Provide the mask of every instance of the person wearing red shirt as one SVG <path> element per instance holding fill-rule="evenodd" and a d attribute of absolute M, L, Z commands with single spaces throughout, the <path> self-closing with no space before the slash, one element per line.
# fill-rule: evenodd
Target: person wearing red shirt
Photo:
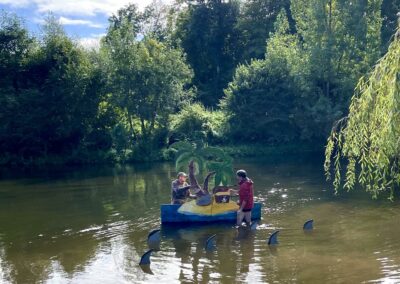
<path fill-rule="evenodd" d="M 254 196 L 253 191 L 253 181 L 247 177 L 247 174 L 245 170 L 238 170 L 236 174 L 238 181 L 239 186 L 240 186 L 239 190 L 230 190 L 239 195 L 239 200 L 238 205 L 240 206 L 237 212 L 237 226 L 241 226 L 244 218 L 246 223 L 250 227 L 251 219 L 251 212 L 254 205 L 253 196 Z"/>

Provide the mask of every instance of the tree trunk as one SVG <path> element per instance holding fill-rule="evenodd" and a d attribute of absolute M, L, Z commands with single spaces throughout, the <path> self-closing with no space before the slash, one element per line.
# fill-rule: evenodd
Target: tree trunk
<path fill-rule="evenodd" d="M 128 110 L 128 120 L 130 128 L 131 135 L 134 140 L 135 138 L 135 134 L 133 126 L 132 118 L 130 113 Z"/>

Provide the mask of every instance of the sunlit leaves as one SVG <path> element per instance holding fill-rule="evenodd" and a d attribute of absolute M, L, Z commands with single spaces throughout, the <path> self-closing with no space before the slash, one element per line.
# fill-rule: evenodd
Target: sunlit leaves
<path fill-rule="evenodd" d="M 368 78 L 361 78 L 356 88 L 349 110 L 349 114 L 343 127 L 334 127 L 328 141 L 326 148 L 325 172 L 330 179 L 331 161 L 332 156 L 334 161 L 333 167 L 335 174 L 333 182 L 336 192 L 340 189 L 342 182 L 340 165 L 347 159 L 347 164 L 344 168 L 346 177 L 344 187 L 349 190 L 353 188 L 357 182 L 375 197 L 383 191 L 390 190 L 390 198 L 393 198 L 393 191 L 395 187 L 399 186 L 400 124 L 400 45 L 399 35 L 396 35 L 385 56 L 380 59 Z"/>
<path fill-rule="evenodd" d="M 191 80 L 192 73 L 185 61 L 185 57 L 180 49 L 175 49 L 154 39 L 146 38 L 138 40 L 135 25 L 142 21 L 140 14 L 135 9 L 131 11 L 119 12 L 118 19 L 110 19 L 110 27 L 106 39 L 102 44 L 102 52 L 105 54 L 109 87 L 113 95 L 113 102 L 124 111 L 129 121 L 137 121 L 140 126 L 140 137 L 143 141 L 144 149 L 149 149 L 151 145 L 150 140 L 155 130 L 160 127 L 165 127 L 169 116 L 176 108 L 179 102 L 189 95 L 186 86 Z M 133 134 L 133 125 L 130 130 Z M 119 24 L 114 25 L 115 21 Z"/>

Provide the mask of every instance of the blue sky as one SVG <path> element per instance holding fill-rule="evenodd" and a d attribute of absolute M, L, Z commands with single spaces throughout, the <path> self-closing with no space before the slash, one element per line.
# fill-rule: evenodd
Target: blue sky
<path fill-rule="evenodd" d="M 106 30 L 108 17 L 114 13 L 119 9 L 130 3 L 135 3 L 142 9 L 147 5 L 151 4 L 152 0 L 0 0 L 0 10 L 4 10 L 7 12 L 12 12 L 24 18 L 28 29 L 33 33 L 39 33 L 40 24 L 49 12 L 53 13 L 63 25 L 67 33 L 74 38 L 79 38 L 82 44 L 90 46 L 95 45 L 99 38 L 104 35 Z M 165 0 L 162 2 L 169 2 L 171 1 Z"/>

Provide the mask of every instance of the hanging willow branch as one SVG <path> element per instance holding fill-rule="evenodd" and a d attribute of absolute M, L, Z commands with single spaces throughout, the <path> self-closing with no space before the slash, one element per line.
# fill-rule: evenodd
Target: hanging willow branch
<path fill-rule="evenodd" d="M 392 200 L 394 189 L 400 185 L 399 159 L 400 153 L 400 28 L 394 37 L 385 56 L 379 60 L 368 78 L 361 78 L 357 86 L 350 105 L 348 117 L 336 123 L 332 130 L 326 146 L 324 167 L 327 179 L 330 180 L 333 171 L 333 183 L 336 193 L 341 188 L 342 184 L 345 189 L 350 190 L 358 183 L 375 198 L 381 191 L 390 190 L 390 196 Z M 341 177 L 344 172 L 345 176 Z"/>

